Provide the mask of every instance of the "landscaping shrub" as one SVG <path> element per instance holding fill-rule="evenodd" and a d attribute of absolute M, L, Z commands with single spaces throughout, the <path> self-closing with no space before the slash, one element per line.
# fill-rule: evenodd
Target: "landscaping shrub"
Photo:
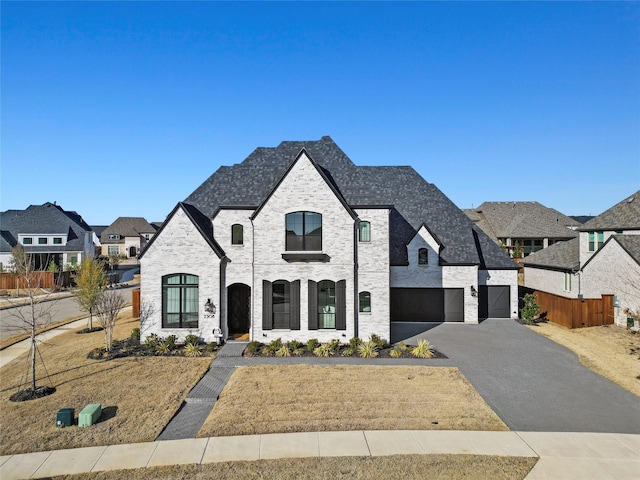
<path fill-rule="evenodd" d="M 189 344 L 185 344 L 184 351 L 184 355 L 188 357 L 197 357 L 202 355 L 202 349 L 200 345 L 191 343 L 187 343 Z"/>
<path fill-rule="evenodd" d="M 253 341 L 249 342 L 247 349 L 249 353 L 254 354 L 258 353 L 262 344 L 258 341 Z"/>
<path fill-rule="evenodd" d="M 411 350 L 411 354 L 415 357 L 420 358 L 431 358 L 433 355 L 432 348 L 429 342 L 425 339 L 421 339 L 415 347 Z"/>
<path fill-rule="evenodd" d="M 523 307 L 521 311 L 521 316 L 524 321 L 528 324 L 535 324 L 535 319 L 541 309 L 537 302 L 537 298 L 535 294 L 525 294 L 523 298 Z"/>
<path fill-rule="evenodd" d="M 373 358 L 378 356 L 378 352 L 379 348 L 377 343 L 373 340 L 369 340 L 369 341 L 361 343 L 358 348 L 358 352 L 361 358 Z"/>
<path fill-rule="evenodd" d="M 313 338 L 311 339 L 309 339 L 307 343 L 307 350 L 310 352 L 314 352 L 314 350 L 320 346 L 320 342 L 317 339 Z"/>
<path fill-rule="evenodd" d="M 188 334 L 185 338 L 185 346 L 190 345 L 194 345 L 194 346 L 199 344 L 199 339 L 197 335 L 193 334 Z"/>

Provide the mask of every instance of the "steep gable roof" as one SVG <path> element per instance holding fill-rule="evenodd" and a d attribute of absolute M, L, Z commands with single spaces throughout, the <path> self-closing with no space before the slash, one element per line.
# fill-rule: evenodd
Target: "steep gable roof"
<path fill-rule="evenodd" d="M 611 230 L 635 230 L 640 229 L 640 191 L 638 191 L 610 208 L 604 212 L 581 225 L 579 231 Z"/>
<path fill-rule="evenodd" d="M 634 261 L 640 265 L 640 235 L 612 235 L 607 240 L 585 263 L 582 267 L 583 270 L 600 252 L 604 250 L 607 245 L 611 242 L 617 242 L 622 248 Z"/>
<path fill-rule="evenodd" d="M 579 249 L 579 239 L 575 238 L 570 240 L 558 242 L 544 249 L 532 253 L 519 262 L 526 266 L 543 267 L 562 270 L 576 271 L 580 268 Z"/>
<path fill-rule="evenodd" d="M 46 235 L 64 235 L 68 238 L 66 245 L 55 245 L 53 248 L 58 251 L 80 251 L 84 249 L 84 233 L 92 230 L 76 212 L 63 210 L 60 206 L 53 203 L 48 202 L 42 205 L 31 205 L 25 210 L 10 210 L 0 213 L 0 227 L 2 231 L 0 238 L 0 251 L 8 252 L 17 245 L 19 234 Z M 45 246 L 29 246 L 29 251 L 36 252 L 40 250 L 52 250 L 52 245 Z"/>
<path fill-rule="evenodd" d="M 439 238 L 443 245 L 441 257 L 444 264 L 458 264 L 481 265 L 491 268 L 517 268 L 509 258 L 481 231 L 435 186 L 427 182 L 410 166 L 356 166 L 333 141 L 330 137 L 326 136 L 317 141 L 287 141 L 274 148 L 258 148 L 241 163 L 228 167 L 221 167 L 185 200 L 211 219 L 220 207 L 258 207 L 276 186 L 303 148 L 323 171 L 327 179 L 351 207 L 393 206 L 390 217 L 391 224 L 390 255 L 392 265 L 408 264 L 406 246 L 423 223 Z M 485 249 L 481 255 L 478 251 L 479 246 Z"/>
<path fill-rule="evenodd" d="M 157 232 L 144 247 L 139 256 L 140 260 L 149 249 L 160 237 L 165 228 L 178 211 L 183 211 L 205 240 L 220 259 L 223 259 L 226 255 L 224 251 L 215 239 L 213 232 L 213 225 L 210 219 L 192 205 L 183 202 L 179 202 L 170 214 Z"/>
<path fill-rule="evenodd" d="M 496 241 L 500 238 L 573 238 L 579 234 L 570 228 L 581 226 L 580 222 L 553 209 L 534 201 L 529 202 L 483 202 L 476 210 L 465 210 L 466 214 L 481 228 Z"/>

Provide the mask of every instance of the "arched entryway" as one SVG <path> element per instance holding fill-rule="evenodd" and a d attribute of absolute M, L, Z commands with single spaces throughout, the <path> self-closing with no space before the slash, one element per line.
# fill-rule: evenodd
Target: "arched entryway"
<path fill-rule="evenodd" d="M 249 333 L 250 323 L 250 315 L 251 289 L 248 285 L 236 283 L 227 287 L 227 299 L 228 309 L 227 322 L 229 335 L 235 337 L 243 336 Z"/>

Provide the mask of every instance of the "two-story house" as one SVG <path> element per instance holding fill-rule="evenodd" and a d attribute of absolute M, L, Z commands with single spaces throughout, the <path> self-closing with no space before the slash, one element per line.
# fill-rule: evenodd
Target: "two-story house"
<path fill-rule="evenodd" d="M 316 338 L 323 342 L 337 338 L 346 343 L 353 336 L 367 338 L 374 333 L 388 339 L 395 323 L 458 322 L 472 324 L 487 316 L 509 318 L 517 316 L 517 266 L 438 189 L 424 180 L 412 167 L 364 167 L 355 165 L 328 136 L 318 141 L 281 143 L 277 148 L 258 148 L 240 164 L 221 167 L 183 202 L 178 204 L 141 254 L 141 301 L 154 307 L 154 313 L 141 330 L 143 337 L 152 333 L 162 336 L 195 333 L 207 341 L 243 334 L 260 341 Z"/>
<path fill-rule="evenodd" d="M 491 238 L 505 249 L 513 257 L 525 257 L 532 253 L 543 249 L 557 242 L 570 240 L 578 236 L 577 228 L 581 226 L 580 222 L 557 211 L 534 201 L 526 202 L 483 202 L 477 209 L 464 209 L 467 216 Z"/>
<path fill-rule="evenodd" d="M 556 244 L 542 251 L 534 253 L 520 262 L 524 265 L 524 277 L 525 287 L 569 298 L 599 298 L 602 294 L 615 295 L 615 322 L 620 325 L 626 325 L 625 308 L 640 311 L 640 190 L 582 225 L 578 229 L 579 237 L 572 240 Z"/>
<path fill-rule="evenodd" d="M 113 255 L 119 256 L 123 255 L 127 258 L 136 258 L 145 245 L 156 233 L 157 229 L 141 217 L 120 217 L 101 232 L 102 255 L 112 256 Z"/>
<path fill-rule="evenodd" d="M 0 214 L 0 264 L 5 268 L 12 262 L 12 251 L 18 244 L 23 246 L 25 250 L 31 256 L 36 270 L 47 270 L 53 261 L 60 270 L 69 264 L 74 265 L 78 264 L 85 258 L 92 258 L 95 254 L 94 235 L 90 226 L 86 224 L 80 215 L 73 211 L 66 211 L 54 203 L 48 202 L 42 205 L 31 205 L 25 210 L 8 210 Z"/>

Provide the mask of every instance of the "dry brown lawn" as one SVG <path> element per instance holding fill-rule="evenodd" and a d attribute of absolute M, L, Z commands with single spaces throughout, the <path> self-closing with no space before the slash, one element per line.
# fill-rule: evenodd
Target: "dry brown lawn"
<path fill-rule="evenodd" d="M 25 402 L 10 402 L 9 396 L 24 387 L 24 377 L 27 370 L 26 354 L 1 369 L 0 412 L 0 455 L 67 448 L 151 441 L 156 438 L 178 409 L 189 391 L 209 368 L 212 358 L 158 357 L 121 358 L 107 361 L 87 359 L 87 354 L 94 348 L 104 346 L 104 333 L 100 331 L 89 334 L 79 334 L 72 332 L 60 335 L 39 346 L 50 378 L 50 383 L 39 362 L 38 371 L 39 385 L 53 385 L 57 390 L 53 395 Z M 75 417 L 87 403 L 102 403 L 103 415 L 98 423 L 90 427 L 80 428 L 76 426 L 61 428 L 55 427 L 56 413 L 61 408 L 75 408 Z M 117 324 L 113 339 L 127 338 L 139 322 L 128 315 Z"/>
<path fill-rule="evenodd" d="M 509 430 L 469 383 L 457 368 L 413 366 L 312 366 L 308 365 L 280 366 L 239 367 L 232 376 L 198 435 L 202 437 L 289 432 L 392 429 L 489 430 Z"/>
<path fill-rule="evenodd" d="M 181 479 L 200 480 L 210 479 L 223 480 L 242 480 L 268 478 L 282 480 L 323 480 L 344 479 L 367 480 L 378 478 L 401 479 L 427 478 L 431 480 L 517 480 L 524 479 L 537 462 L 537 458 L 483 456 L 472 455 L 397 455 L 384 457 L 347 457 L 264 460 L 249 462 L 231 462 L 200 465 L 192 465 L 92 473 L 78 475 L 54 477 L 58 480 L 119 480 L 125 478 L 129 480 L 149 480 L 161 478 L 165 480 L 177 480 Z"/>
<path fill-rule="evenodd" d="M 587 367 L 638 396 L 640 396 L 640 334 L 634 334 L 630 331 L 615 325 L 609 325 L 574 329 L 570 329 L 550 323 L 542 323 L 529 328 L 564 346 L 577 354 L 581 362 Z"/>

